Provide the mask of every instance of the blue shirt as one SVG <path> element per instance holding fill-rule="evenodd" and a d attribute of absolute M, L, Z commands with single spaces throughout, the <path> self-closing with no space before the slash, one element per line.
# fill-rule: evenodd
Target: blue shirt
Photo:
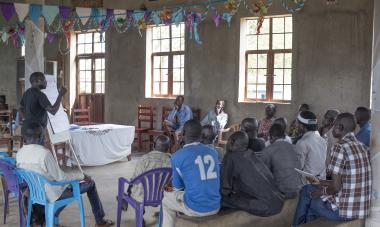
<path fill-rule="evenodd" d="M 181 108 L 178 112 L 174 107 L 173 109 L 170 113 L 167 119 L 169 121 L 173 123 L 172 127 L 176 130 L 182 130 L 183 127 L 186 122 L 192 119 L 193 119 L 193 114 L 191 109 L 189 106 L 182 104 Z M 178 122 L 176 122 L 176 118 L 178 118 Z"/>
<path fill-rule="evenodd" d="M 356 138 L 361 142 L 367 146 L 369 147 L 370 145 L 371 129 L 371 125 L 368 121 L 359 131 L 356 135 Z"/>
<path fill-rule="evenodd" d="M 194 211 L 201 213 L 206 213 L 218 210 L 220 207 L 220 202 L 221 198 L 220 193 L 220 166 L 218 165 L 219 161 L 217 152 L 204 144 L 197 143 L 193 143 L 184 146 L 184 147 L 173 154 L 171 159 L 173 172 L 173 178 L 172 182 L 173 186 L 176 190 L 184 190 L 184 202 L 187 207 Z"/>

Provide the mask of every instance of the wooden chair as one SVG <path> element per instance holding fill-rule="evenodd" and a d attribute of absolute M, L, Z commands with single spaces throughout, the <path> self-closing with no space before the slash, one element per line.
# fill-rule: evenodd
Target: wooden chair
<path fill-rule="evenodd" d="M 54 145 L 54 149 L 56 153 L 58 163 L 62 162 L 62 166 L 65 167 L 67 166 L 67 162 L 66 149 L 66 143 L 59 143 Z M 57 151 L 61 150 L 62 152 L 60 153 Z"/>
<path fill-rule="evenodd" d="M 165 134 L 165 130 L 164 121 L 166 120 L 173 108 L 172 107 L 164 106 L 162 107 L 161 124 L 161 129 L 153 129 L 148 131 L 149 138 L 150 142 L 150 149 L 152 150 L 154 142 L 154 137 L 156 137 L 160 135 L 164 135 Z"/>
<path fill-rule="evenodd" d="M 7 145 L 7 151 L 11 156 L 11 154 L 13 151 L 13 139 L 12 141 L 13 136 L 12 123 L 13 119 L 13 115 L 12 111 L 8 110 L 3 110 L 5 111 L 0 111 L 0 126 L 1 130 L 0 141 L 0 145 Z M 10 128 L 7 127 L 10 126 Z"/>
<path fill-rule="evenodd" d="M 231 134 L 233 132 L 239 131 L 240 129 L 240 124 L 234 124 L 229 127 L 230 128 L 220 130 L 219 132 L 218 139 L 218 146 L 225 146 L 227 143 L 227 139 L 228 138 L 224 139 L 226 134 Z"/>
<path fill-rule="evenodd" d="M 152 106 L 147 106 L 139 105 L 138 108 L 138 113 L 137 126 L 135 129 L 135 133 L 136 135 L 135 140 L 137 140 L 138 146 L 138 150 L 141 151 L 142 145 L 143 142 L 148 142 L 151 140 L 142 141 L 142 135 L 144 134 L 148 134 L 148 131 L 154 129 L 153 123 L 154 125 L 155 108 Z"/>
<path fill-rule="evenodd" d="M 73 124 L 82 125 L 87 125 L 91 124 L 90 109 L 91 108 L 83 109 L 74 109 L 73 107 L 72 112 L 72 122 Z"/>

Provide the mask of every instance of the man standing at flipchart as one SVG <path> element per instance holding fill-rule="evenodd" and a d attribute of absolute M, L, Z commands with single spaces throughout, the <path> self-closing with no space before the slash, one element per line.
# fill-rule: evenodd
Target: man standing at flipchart
<path fill-rule="evenodd" d="M 54 104 L 52 105 L 45 94 L 40 90 L 46 89 L 47 83 L 45 76 L 42 72 L 33 72 L 30 77 L 31 88 L 28 89 L 23 95 L 20 105 L 19 110 L 21 118 L 24 120 L 21 132 L 24 138 L 25 130 L 30 123 L 33 122 L 39 123 L 45 130 L 47 123 L 47 112 L 53 115 L 55 115 L 59 109 L 63 97 L 66 93 L 67 89 L 63 87 L 60 89 L 59 94 Z M 44 145 L 44 133 L 42 133 L 40 140 L 40 145 Z"/>

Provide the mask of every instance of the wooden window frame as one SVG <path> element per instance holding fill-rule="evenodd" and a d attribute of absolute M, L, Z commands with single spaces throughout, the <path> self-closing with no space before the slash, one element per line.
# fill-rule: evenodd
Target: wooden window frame
<path fill-rule="evenodd" d="M 285 100 L 273 99 L 274 82 L 274 67 L 274 58 L 275 54 L 288 53 L 292 53 L 292 49 L 277 49 L 273 49 L 273 34 L 279 34 L 277 33 L 273 33 L 273 18 L 285 18 L 289 16 L 277 16 L 273 17 L 266 17 L 266 19 L 269 19 L 269 50 L 245 50 L 245 81 L 244 102 L 265 102 L 284 103 L 288 103 L 292 100 Z M 247 97 L 248 91 L 248 56 L 251 54 L 267 54 L 267 64 L 266 85 L 266 99 L 261 99 L 257 98 L 255 99 Z M 285 43 L 286 41 L 284 37 L 284 48 L 286 47 Z M 257 89 L 256 91 L 256 98 L 257 96 Z M 283 34 L 286 34 L 285 30 Z M 260 85 L 257 82 L 256 85 Z M 291 34 L 293 35 L 293 31 Z"/>
<path fill-rule="evenodd" d="M 186 41 L 184 44 L 184 50 L 182 51 L 171 51 L 172 49 L 172 39 L 173 41 L 172 32 L 172 26 L 174 25 L 166 25 L 164 26 L 169 26 L 169 39 L 169 52 L 155 52 L 151 51 L 151 97 L 156 98 L 172 98 L 178 96 L 178 94 L 174 95 L 173 94 L 173 73 L 174 69 L 173 64 L 173 57 L 176 55 L 183 55 L 185 58 Z M 154 94 L 154 68 L 155 70 L 154 63 L 154 57 L 158 57 L 156 56 L 167 56 L 168 58 L 168 94 L 166 95 L 162 95 L 161 92 L 161 85 L 160 88 L 160 95 L 158 95 Z M 153 43 L 155 39 L 154 40 L 153 35 L 151 41 L 152 49 L 153 47 Z M 185 38 L 185 34 L 182 34 L 184 35 L 179 37 L 179 38 Z M 186 80 L 183 80 L 183 84 L 184 82 Z M 158 39 L 161 40 L 165 40 L 163 39 Z M 160 82 L 161 84 L 161 79 Z"/>
<path fill-rule="evenodd" d="M 94 53 L 94 48 L 95 44 L 94 40 L 95 36 L 95 32 L 91 32 L 92 34 L 92 53 L 90 54 L 78 54 L 78 45 L 79 47 L 78 40 L 78 36 L 80 33 L 76 33 L 76 55 L 75 59 L 76 65 L 76 85 L 77 95 L 90 94 L 95 94 L 93 95 L 100 94 L 105 94 L 103 93 L 96 93 L 96 81 L 95 72 L 96 74 L 95 65 L 95 60 L 98 59 L 105 59 L 105 53 Z M 91 69 L 91 93 L 84 93 L 80 92 L 80 71 L 79 61 L 83 59 L 90 59 L 92 63 L 91 64 L 92 68 Z M 105 46 L 105 41 L 104 44 Z"/>

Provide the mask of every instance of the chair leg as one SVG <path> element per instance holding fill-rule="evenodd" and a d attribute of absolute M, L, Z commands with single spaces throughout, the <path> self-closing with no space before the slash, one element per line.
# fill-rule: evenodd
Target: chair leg
<path fill-rule="evenodd" d="M 143 221 L 144 207 L 140 206 L 138 207 L 137 207 L 135 211 L 136 219 L 136 227 L 142 227 L 143 225 Z"/>
<path fill-rule="evenodd" d="M 85 224 L 85 220 L 84 209 L 82 197 L 80 197 L 78 203 L 79 208 L 80 212 L 80 217 L 81 227 L 85 227 L 86 226 Z"/>
<path fill-rule="evenodd" d="M 121 193 L 120 192 L 118 196 L 117 211 L 117 217 L 116 221 L 117 227 L 120 227 L 121 223 L 122 206 L 122 201 L 123 201 Z"/>
<path fill-rule="evenodd" d="M 48 227 L 54 227 L 54 206 L 49 204 L 46 204 L 45 207 L 45 226 Z"/>
<path fill-rule="evenodd" d="M 18 199 L 19 211 L 19 215 L 20 227 L 24 227 L 25 225 L 25 221 L 23 209 L 22 200 L 22 195 L 21 190 L 19 190 L 18 195 Z"/>
<path fill-rule="evenodd" d="M 28 209 L 27 222 L 27 226 L 25 227 L 30 227 L 31 216 L 32 208 L 32 202 L 29 196 L 28 205 Z"/>
<path fill-rule="evenodd" d="M 138 141 L 138 148 L 139 152 L 141 152 L 142 144 L 142 134 L 140 133 L 139 132 L 137 137 Z"/>
<path fill-rule="evenodd" d="M 6 223 L 6 217 L 8 213 L 9 215 L 9 191 L 6 189 L 5 188 L 4 195 L 4 202 L 5 200 L 4 205 L 4 219 L 3 221 L 5 225 Z"/>

